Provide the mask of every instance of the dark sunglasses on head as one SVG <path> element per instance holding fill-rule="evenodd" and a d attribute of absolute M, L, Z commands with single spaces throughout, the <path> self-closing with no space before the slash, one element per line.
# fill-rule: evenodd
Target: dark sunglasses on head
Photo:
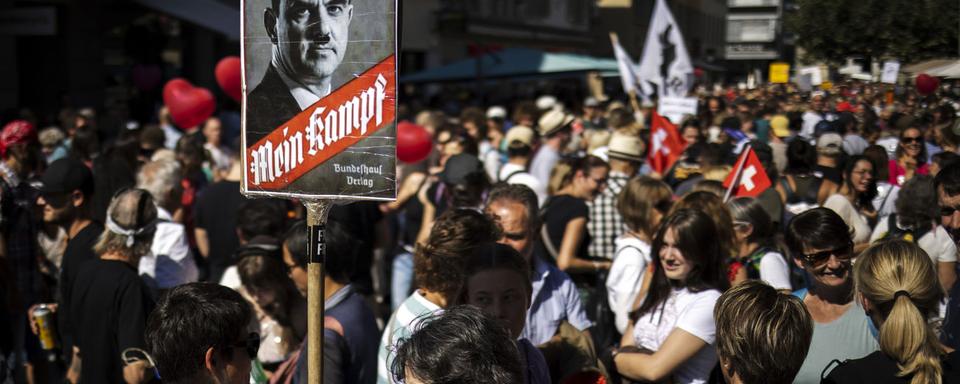
<path fill-rule="evenodd" d="M 919 137 L 903 137 L 900 141 L 906 144 L 914 143 L 918 143 L 922 141 L 923 140 Z"/>
<path fill-rule="evenodd" d="M 841 260 L 848 260 L 852 258 L 853 254 L 853 243 L 849 243 L 841 247 L 830 250 L 823 251 L 807 254 L 802 254 L 802 257 L 805 262 L 814 266 L 819 266 L 827 262 L 831 256 L 834 256 Z"/>
<path fill-rule="evenodd" d="M 251 360 L 257 357 L 260 345 L 260 335 L 255 332 L 251 332 L 245 340 L 241 342 L 228 346 L 231 348 L 244 348 L 248 356 Z"/>

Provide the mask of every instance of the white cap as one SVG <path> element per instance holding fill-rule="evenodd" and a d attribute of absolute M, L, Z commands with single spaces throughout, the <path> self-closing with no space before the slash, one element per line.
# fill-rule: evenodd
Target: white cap
<path fill-rule="evenodd" d="M 546 110 L 554 108 L 557 104 L 557 99 L 553 96 L 549 95 L 545 95 L 538 98 L 535 103 L 537 108 L 540 110 Z"/>
<path fill-rule="evenodd" d="M 487 109 L 486 114 L 487 119 L 494 119 L 496 118 L 501 119 L 505 119 L 507 116 L 507 111 L 504 107 L 500 106 L 492 106 Z"/>

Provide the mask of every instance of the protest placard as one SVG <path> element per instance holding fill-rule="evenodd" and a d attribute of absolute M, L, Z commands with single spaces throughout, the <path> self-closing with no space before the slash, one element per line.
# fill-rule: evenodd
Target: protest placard
<path fill-rule="evenodd" d="M 658 112 L 660 115 L 668 117 L 672 123 L 679 124 L 684 115 L 697 115 L 698 102 L 697 98 L 675 97 L 661 97 L 658 102 Z"/>
<path fill-rule="evenodd" d="M 789 81 L 789 77 L 790 65 L 786 63 L 779 62 L 775 62 L 770 64 L 769 69 L 769 83 L 786 83 Z"/>
<path fill-rule="evenodd" d="M 244 0 L 242 4 L 243 117 L 242 137 L 244 177 L 242 187 L 244 194 L 252 195 L 314 199 L 363 199 L 386 200 L 395 198 L 396 70 L 396 5 L 394 1 L 357 0 L 304 8 L 302 17 L 273 8 L 272 0 Z"/>
<path fill-rule="evenodd" d="M 898 76 L 900 67 L 900 63 L 897 61 L 886 61 L 883 65 L 883 69 L 881 75 L 881 82 L 889 84 L 896 84 Z"/>

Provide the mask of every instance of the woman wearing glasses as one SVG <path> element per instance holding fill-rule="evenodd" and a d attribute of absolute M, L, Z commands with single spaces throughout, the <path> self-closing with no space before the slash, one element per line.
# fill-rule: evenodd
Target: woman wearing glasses
<path fill-rule="evenodd" d="M 774 238 L 776 229 L 770 218 L 757 199 L 749 197 L 739 197 L 727 203 L 733 220 L 733 226 L 738 246 L 738 256 L 731 269 L 732 283 L 737 284 L 748 279 L 759 279 L 779 290 L 789 291 L 792 287 L 790 279 L 790 269 L 787 260 L 777 249 Z"/>
<path fill-rule="evenodd" d="M 872 202 L 877 193 L 875 171 L 873 163 L 867 158 L 861 155 L 853 156 L 847 161 L 843 174 L 844 178 L 843 184 L 837 193 L 828 197 L 823 206 L 836 212 L 852 231 L 852 240 L 855 245 L 854 252 L 858 253 L 867 247 L 872 230 L 871 221 L 875 220 L 877 214 Z"/>
<path fill-rule="evenodd" d="M 631 380 L 652 381 L 670 381 L 676 383 L 706 383 L 717 361 L 715 349 L 716 333 L 713 310 L 717 300 L 728 285 L 724 272 L 724 256 L 717 247 L 718 235 L 716 225 L 705 213 L 683 208 L 664 219 L 653 242 L 651 252 L 655 269 L 648 293 L 638 310 L 632 314 L 632 322 L 624 333 L 620 348 L 613 351 L 613 362 L 619 374 Z"/>
<path fill-rule="evenodd" d="M 541 254 L 550 256 L 559 268 L 569 274 L 576 281 L 585 274 L 592 276 L 596 272 L 609 269 L 610 261 L 590 260 L 587 251 L 591 238 L 585 227 L 589 216 L 586 201 L 592 201 L 605 187 L 610 165 L 593 155 L 580 158 L 565 159 L 556 165 L 551 174 L 550 187 L 551 195 L 543 205 L 542 212 L 543 229 L 541 233 Z"/>
<path fill-rule="evenodd" d="M 889 183 L 899 186 L 917 174 L 925 175 L 928 174 L 927 153 L 922 133 L 918 128 L 912 127 L 906 129 L 901 133 L 895 155 L 896 159 L 889 160 Z"/>
<path fill-rule="evenodd" d="M 863 309 L 854 299 L 854 284 L 852 274 L 853 243 L 848 225 L 834 211 L 824 208 L 816 208 L 802 213 L 794 218 L 789 224 L 785 234 L 785 241 L 796 265 L 806 272 L 809 287 L 793 293 L 802 300 L 814 320 L 814 336 L 805 360 L 793 383 L 799 384 L 820 382 L 822 375 L 826 374 L 831 361 L 859 358 L 876 351 L 878 347 L 867 317 L 863 315 Z"/>

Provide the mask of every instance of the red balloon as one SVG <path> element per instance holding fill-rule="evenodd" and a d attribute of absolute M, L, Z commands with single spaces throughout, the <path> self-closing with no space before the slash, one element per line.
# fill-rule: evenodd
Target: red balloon
<path fill-rule="evenodd" d="M 239 57 L 235 56 L 229 56 L 220 60 L 215 69 L 215 76 L 220 87 L 225 93 L 239 103 L 242 99 L 241 78 L 241 62 Z"/>
<path fill-rule="evenodd" d="M 400 121 L 397 126 L 397 155 L 399 160 L 406 163 L 415 163 L 423 160 L 429 155 L 432 149 L 432 138 L 425 128 L 407 121 Z"/>
<path fill-rule="evenodd" d="M 936 90 L 939 85 L 939 79 L 923 73 L 917 76 L 915 80 L 916 87 L 918 92 L 923 95 L 928 95 L 932 93 Z"/>
<path fill-rule="evenodd" d="M 213 95 L 210 91 L 204 88 L 195 87 L 186 80 L 178 77 L 167 82 L 163 90 L 163 98 L 165 106 L 167 107 L 174 122 L 178 126 L 183 129 L 191 128 L 198 126 L 207 120 L 214 112 L 216 107 Z"/>

